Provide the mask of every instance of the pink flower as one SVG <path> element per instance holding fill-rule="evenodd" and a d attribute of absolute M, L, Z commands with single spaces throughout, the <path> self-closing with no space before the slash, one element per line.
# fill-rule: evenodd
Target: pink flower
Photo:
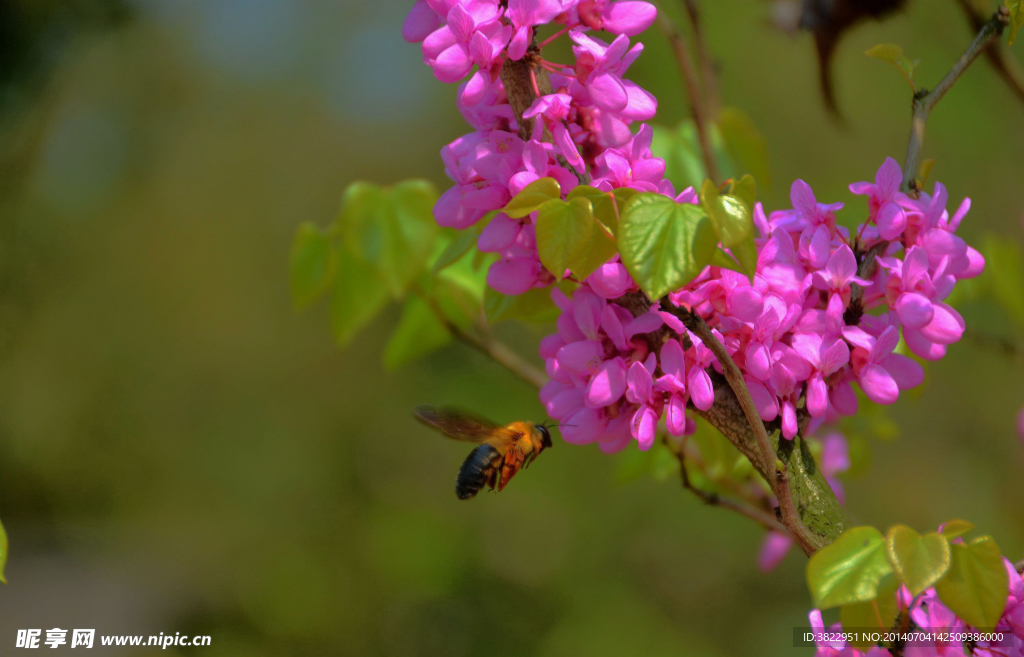
<path fill-rule="evenodd" d="M 811 376 L 807 380 L 807 410 L 814 417 L 823 416 L 828 409 L 828 390 L 825 379 L 847 364 L 850 359 L 850 350 L 845 341 L 834 337 L 824 338 L 818 334 L 801 333 L 793 336 L 792 347 L 812 368 Z"/>
<path fill-rule="evenodd" d="M 655 6 L 647 2 L 632 0 L 622 0 L 615 2 L 608 0 L 581 0 L 578 4 L 576 10 L 580 22 L 595 30 L 603 29 L 614 34 L 622 34 L 633 36 L 642 32 L 652 25 L 657 15 Z"/>
<path fill-rule="evenodd" d="M 509 57 L 514 60 L 519 60 L 524 56 L 529 45 L 533 38 L 533 26 L 548 23 L 562 11 L 561 0 L 509 0 L 507 14 L 515 31 L 508 48 Z"/>
<path fill-rule="evenodd" d="M 886 159 L 876 174 L 874 184 L 864 182 L 851 184 L 848 189 L 855 194 L 869 195 L 869 220 L 876 222 L 879 235 L 882 239 L 891 240 L 902 234 L 907 225 L 907 216 L 901 204 L 906 203 L 908 199 L 899 189 L 902 179 L 902 172 L 898 163 L 891 157 Z"/>
<path fill-rule="evenodd" d="M 923 368 L 915 361 L 900 354 L 893 353 L 899 341 L 899 332 L 896 326 L 889 326 L 876 339 L 858 327 L 847 327 L 843 333 L 844 337 L 856 346 L 850 356 L 854 372 L 858 378 L 861 387 L 870 400 L 880 404 L 890 404 L 895 402 L 901 389 L 908 389 L 921 384 L 925 378 Z"/>
<path fill-rule="evenodd" d="M 655 441 L 659 413 L 653 408 L 657 400 L 654 393 L 653 380 L 653 373 L 657 364 L 655 354 L 651 354 L 644 363 L 636 362 L 629 368 L 626 396 L 628 400 L 640 406 L 634 414 L 631 423 L 631 434 L 638 442 L 639 448 L 643 451 L 649 450 Z"/>

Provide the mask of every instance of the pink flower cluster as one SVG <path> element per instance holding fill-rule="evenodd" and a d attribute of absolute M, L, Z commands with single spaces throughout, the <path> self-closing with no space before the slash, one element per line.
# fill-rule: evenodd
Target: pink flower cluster
<path fill-rule="evenodd" d="M 759 259 L 753 280 L 727 269 L 708 267 L 691 283 L 669 295 L 671 303 L 699 312 L 741 368 L 764 422 L 779 421 L 785 438 L 796 436 L 800 406 L 811 415 L 810 433 L 825 422 L 857 411 L 854 383 L 875 403 L 890 404 L 924 379 L 920 364 L 897 350 L 901 335 L 909 351 L 924 359 L 937 360 L 964 332 L 963 318 L 944 302 L 957 280 L 979 275 L 985 261 L 954 233 L 970 206 L 969 199 L 950 217 L 943 185 L 913 200 L 899 191 L 901 172 L 895 160 L 887 159 L 873 181 L 850 185 L 851 192 L 868 196 L 870 216 L 854 234 L 837 224 L 835 214 L 844 204 L 819 204 L 809 185 L 798 179 L 791 189 L 792 208 L 766 216 L 759 203 L 754 211 Z M 474 130 L 442 148 L 441 157 L 455 185 L 443 194 L 433 210 L 439 225 L 468 229 L 540 177 L 554 177 L 566 193 L 585 175 L 602 191 L 623 187 L 671 196 L 681 203 L 697 203 L 692 187 L 678 195 L 664 175 L 665 163 L 651 153 L 652 128 L 630 126 L 655 116 L 656 98 L 623 77 L 644 46 L 629 41 L 657 18 L 653 4 L 629 0 L 417 0 L 403 28 L 407 40 L 422 41 L 423 58 L 441 81 L 460 82 L 457 105 Z M 571 297 L 552 291 L 561 313 L 556 334 L 544 340 L 541 349 L 551 380 L 540 394 L 551 416 L 563 422 L 568 442 L 596 442 L 607 451 L 620 450 L 634 438 L 644 450 L 653 444 L 662 417 L 670 434 L 683 435 L 693 428 L 685 409 L 707 410 L 715 401 L 710 369 L 721 370 L 712 352 L 673 315 L 657 304 L 636 318 L 618 298 L 638 290 L 617 256 L 589 276 Z M 555 281 L 538 260 L 533 216 L 517 220 L 498 212 L 479 234 L 478 249 L 500 255 L 487 274 L 488 285 L 512 296 Z M 522 137 L 499 73 L 507 61 L 524 59 L 548 73 L 554 93 L 538 96 L 523 117 L 535 122 L 529 140 Z M 545 61 L 542 47 L 564 33 L 573 41 L 573 66 Z M 534 28 L 552 21 L 563 27 L 550 38 L 535 47 Z M 876 266 L 868 281 L 858 277 L 859 257 L 874 258 Z M 671 337 L 658 345 L 644 336 L 667 325 Z M 617 36 L 609 44 L 587 33 L 600 28 Z"/>
<path fill-rule="evenodd" d="M 625 186 L 675 195 L 671 184 L 664 179 L 665 163 L 651 154 L 652 129 L 644 125 L 634 137 L 631 123 L 652 119 L 658 106 L 655 97 L 623 76 L 644 48 L 640 42 L 630 46 L 630 38 L 648 28 L 656 18 L 656 7 L 645 1 L 625 0 L 418 0 L 407 17 L 402 33 L 409 42 L 422 42 L 423 58 L 442 82 L 460 83 L 456 104 L 474 130 L 441 149 L 447 174 L 455 183 L 438 201 L 433 211 L 439 225 L 463 229 L 474 225 L 490 212 L 500 209 L 528 184 L 542 177 L 554 177 L 566 191 L 578 184 L 578 176 L 591 176 L 593 186 L 606 190 Z M 479 250 L 500 255 L 489 271 L 488 284 L 501 293 L 513 295 L 553 283 L 553 277 L 544 270 L 537 255 L 532 217 L 517 221 L 499 213 L 487 225 L 478 239 Z M 524 140 L 499 74 L 505 62 L 529 57 L 548 74 L 554 92 L 538 97 L 523 117 L 534 121 L 534 131 Z M 543 60 L 542 46 L 531 50 L 535 27 L 553 22 L 563 27 L 551 38 L 567 34 L 572 41 L 575 63 L 571 66 Z M 589 35 L 589 30 L 604 30 L 616 36 L 610 43 Z"/>
<path fill-rule="evenodd" d="M 926 590 L 915 598 L 903 585 L 896 593 L 901 608 L 909 609 L 910 619 L 914 627 L 939 635 L 965 632 L 971 629 L 1002 632 L 1010 639 L 995 643 L 977 642 L 969 654 L 961 643 L 950 643 L 920 639 L 906 643 L 903 654 L 909 657 L 966 657 L 970 654 L 976 657 L 1024 657 L 1024 580 L 1009 561 L 1004 559 L 1009 579 L 1009 592 L 1003 613 L 995 628 L 972 628 L 941 602 L 934 588 Z M 848 646 L 842 640 L 817 642 L 816 657 L 889 657 L 889 651 L 882 648 L 874 648 L 864 651 Z M 842 631 L 840 623 L 825 629 L 820 610 L 812 610 L 809 615 L 812 631 L 834 635 Z"/>
<path fill-rule="evenodd" d="M 934 192 L 912 200 L 898 191 L 901 172 L 895 161 L 887 158 L 873 182 L 850 185 L 853 193 L 869 194 L 869 217 L 854 235 L 836 223 L 835 213 L 843 204 L 819 204 L 809 186 L 798 179 L 791 188 L 792 209 L 765 214 L 758 203 L 754 212 L 759 257 L 753 280 L 727 269 L 708 267 L 686 287 L 668 295 L 672 303 L 700 313 L 743 372 L 748 387 L 764 422 L 779 420 L 784 437 L 792 439 L 798 431 L 797 409 L 803 402 L 811 418 L 809 431 L 858 409 L 855 382 L 873 403 L 892 404 L 902 391 L 919 385 L 925 376 L 920 363 L 896 351 L 902 335 L 908 349 L 922 359 L 936 360 L 964 333 L 964 319 L 944 301 L 958 280 L 979 275 L 985 265 L 981 255 L 953 233 L 971 205 L 966 199 L 951 218 L 946 209 L 947 191 L 937 183 Z M 715 402 L 708 370 L 722 371 L 710 350 L 671 313 L 657 305 L 636 321 L 614 300 L 633 288 L 622 266 L 612 261 L 576 291 L 571 302 L 555 292 L 561 312 L 557 334 L 544 340 L 541 349 L 551 381 L 540 394 L 551 416 L 577 428 L 563 433 L 568 442 L 599 442 L 604 449 L 621 448 L 632 436 L 643 450 L 653 445 L 659 418 L 664 416 L 669 434 L 681 435 L 687 427 L 682 415 L 688 404 L 705 411 Z M 640 335 L 665 323 L 680 338 L 670 338 L 655 356 Z M 851 243 L 862 253 L 877 252 L 874 271 L 868 280 L 858 277 L 859 264 Z M 854 301 L 853 285 L 861 286 L 861 299 Z M 680 197 L 693 198 L 691 189 Z"/>

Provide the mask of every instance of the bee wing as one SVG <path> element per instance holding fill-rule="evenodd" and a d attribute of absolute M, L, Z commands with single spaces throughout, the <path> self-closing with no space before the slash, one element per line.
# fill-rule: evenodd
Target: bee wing
<path fill-rule="evenodd" d="M 425 406 L 421 406 L 414 409 L 414 416 L 421 422 L 456 440 L 478 443 L 492 439 L 491 442 L 511 440 L 515 437 L 515 433 L 489 420 L 462 409 L 448 407 L 442 408 Z"/>

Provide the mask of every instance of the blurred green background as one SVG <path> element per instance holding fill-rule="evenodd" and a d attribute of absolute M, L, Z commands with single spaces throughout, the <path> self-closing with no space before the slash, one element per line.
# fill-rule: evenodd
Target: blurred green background
<path fill-rule="evenodd" d="M 384 183 L 420 176 L 446 186 L 438 150 L 467 129 L 454 106 L 454 89 L 438 82 L 399 33 L 407 1 L 149 0 L 129 3 L 5 2 L 0 23 L 23 39 L 5 39 L 0 123 L 0 514 L 10 533 L 9 585 L 0 590 L 0 642 L 6 655 L 19 628 L 96 628 L 99 634 L 209 633 L 212 647 L 159 654 L 245 655 L 575 655 L 790 655 L 793 626 L 806 624 L 805 559 L 795 553 L 768 576 L 754 567 L 762 532 L 746 520 L 702 506 L 673 479 L 621 478 L 623 457 L 561 443 L 505 492 L 462 503 L 452 495 L 454 475 L 466 451 L 414 423 L 408 411 L 419 403 L 457 403 L 502 420 L 544 417 L 534 390 L 463 346 L 451 346 L 397 372 L 384 371 L 380 355 L 399 308 L 390 308 L 345 351 L 334 346 L 323 305 L 296 315 L 288 296 L 287 253 L 298 222 L 332 220 L 343 188 L 358 178 Z M 876 43 L 893 41 L 922 62 L 916 75 L 926 87 L 936 82 L 972 38 L 953 0 L 917 0 L 901 17 L 855 30 L 836 59 L 837 92 L 848 121 L 839 126 L 822 109 L 809 36 L 790 38 L 768 25 L 769 3 L 751 0 L 704 1 L 706 31 L 720 63 L 723 99 L 750 114 L 767 139 L 774 186 L 763 195 L 770 210 L 782 206 L 793 178 L 806 178 L 823 201 L 846 200 L 854 218 L 867 207 L 844 190 L 849 182 L 870 179 L 886 155 L 902 160 L 908 131 L 909 91 L 895 70 L 861 53 Z M 859 522 L 885 527 L 900 520 L 924 531 L 953 516 L 971 519 L 1013 558 L 1024 556 L 1024 455 L 1013 421 L 1024 400 L 1021 363 L 964 341 L 932 368 L 924 392 L 906 395 L 892 411 L 899 439 L 871 442 L 872 462 L 846 481 L 849 511 Z M 925 156 L 938 159 L 931 177 L 947 183 L 953 203 L 970 194 L 975 204 L 960 233 L 976 244 L 987 234 L 1021 242 L 1024 106 L 980 63 L 946 97 L 929 121 Z M 658 123 L 673 125 L 686 117 L 687 105 L 667 43 L 652 31 L 630 76 L 661 99 Z M 976 300 L 963 308 L 970 324 L 1005 337 L 1012 329 L 991 304 Z M 530 358 L 546 328 L 512 324 L 499 331 Z M 120 647 L 109 654 L 155 654 Z"/>

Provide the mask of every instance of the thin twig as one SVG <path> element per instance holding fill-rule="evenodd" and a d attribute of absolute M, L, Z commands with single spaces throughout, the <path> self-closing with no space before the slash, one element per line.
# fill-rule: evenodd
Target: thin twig
<path fill-rule="evenodd" d="M 697 313 L 676 306 L 665 298 L 661 305 L 681 320 L 687 328 L 703 341 L 704 345 L 712 351 L 722 368 L 724 374 L 738 401 L 755 438 L 762 463 L 763 473 L 775 473 L 769 482 L 778 500 L 781 521 L 807 555 L 813 554 L 821 547 L 818 540 L 807 530 L 796 510 L 789 484 L 787 468 L 778 458 L 741 372 L 724 346 L 715 336 L 705 322 Z"/>
<path fill-rule="evenodd" d="M 720 179 L 716 160 L 707 131 L 708 116 L 697 78 L 694 62 L 685 36 L 675 22 L 665 13 L 664 8 L 658 5 L 658 23 L 673 48 L 689 98 L 698 140 L 708 178 L 717 183 Z"/>
<path fill-rule="evenodd" d="M 454 337 L 479 351 L 501 365 L 524 381 L 538 388 L 543 387 L 547 382 L 547 376 L 543 371 L 528 362 L 504 343 L 490 336 L 483 338 L 477 336 L 463 329 L 448 318 L 431 295 L 418 286 L 414 286 L 414 292 L 421 297 L 438 319 Z"/>
<path fill-rule="evenodd" d="M 768 530 L 788 535 L 789 531 L 770 514 L 753 506 L 736 501 L 713 492 L 706 491 L 693 485 L 686 468 L 685 442 L 677 452 L 673 451 L 679 461 L 682 484 L 685 489 L 691 492 L 709 506 L 717 506 L 735 512 L 756 522 Z"/>
<path fill-rule="evenodd" d="M 985 52 L 992 66 L 1019 100 L 1024 101 L 1024 73 L 1016 59 L 1005 45 L 1001 43 L 993 43 Z M 977 32 L 982 28 L 987 18 L 971 0 L 957 0 L 973 30 Z"/>
<path fill-rule="evenodd" d="M 904 164 L 902 190 L 916 197 L 919 193 L 915 180 L 919 167 L 919 161 L 924 138 L 926 122 L 930 112 L 980 54 L 986 50 L 1000 35 L 1009 21 L 1009 12 L 1005 6 L 1001 6 L 981 28 L 978 34 L 962 55 L 932 91 L 921 90 L 914 96 L 911 130 L 906 159 Z"/>
<path fill-rule="evenodd" d="M 700 14 L 698 9 L 696 0 L 684 0 L 685 8 L 693 31 L 698 60 L 700 65 L 701 79 L 704 91 L 705 108 L 709 117 L 717 117 L 720 99 L 718 88 L 717 73 L 715 69 L 715 64 L 701 26 Z"/>

